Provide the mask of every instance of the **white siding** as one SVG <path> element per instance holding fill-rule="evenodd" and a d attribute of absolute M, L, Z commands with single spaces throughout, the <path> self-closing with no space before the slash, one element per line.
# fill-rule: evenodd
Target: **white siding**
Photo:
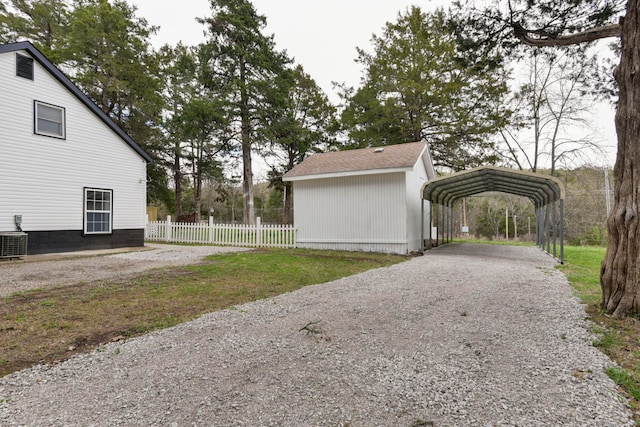
<path fill-rule="evenodd" d="M 407 243 L 401 243 L 396 244 L 388 243 L 366 243 L 362 242 L 358 243 L 345 243 L 311 242 L 296 242 L 296 247 L 299 248 L 321 250 L 339 250 L 348 251 L 371 252 L 397 254 L 401 254 L 403 255 L 409 253 L 407 249 Z"/>
<path fill-rule="evenodd" d="M 297 241 L 299 247 L 310 247 L 406 253 L 407 235 L 405 173 L 395 173 L 294 181 L 294 219 L 297 230 Z"/>
<path fill-rule="evenodd" d="M 15 230 L 13 215 L 23 214 L 23 229 L 33 231 L 60 230 L 81 230 L 83 225 L 83 186 L 113 189 L 113 229 L 139 229 L 145 226 L 146 180 L 146 162 L 61 84 L 34 60 L 35 74 L 33 81 L 15 76 L 15 52 L 0 55 L 0 231 Z M 66 108 L 66 139 L 59 139 L 33 134 L 33 105 L 34 99 Z"/>
<path fill-rule="evenodd" d="M 406 185 L 407 215 L 406 219 L 408 232 L 407 236 L 408 248 L 409 252 L 421 250 L 421 239 L 423 227 L 422 200 L 421 188 L 427 182 L 428 178 L 423 162 L 419 160 L 414 167 L 414 170 L 406 173 Z M 428 209 L 429 203 L 425 201 L 424 228 L 424 233 L 428 236 Z"/>

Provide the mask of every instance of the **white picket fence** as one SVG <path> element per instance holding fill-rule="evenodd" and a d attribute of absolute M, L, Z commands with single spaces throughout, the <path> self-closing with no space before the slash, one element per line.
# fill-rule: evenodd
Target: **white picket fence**
<path fill-rule="evenodd" d="M 295 247 L 295 229 L 290 225 L 280 225 L 262 224 L 260 217 L 256 218 L 256 225 L 236 224 L 217 224 L 213 222 L 213 218 L 209 217 L 208 223 L 185 223 L 173 222 L 169 215 L 166 221 L 156 221 L 147 223 L 145 231 L 145 240 L 175 243 L 188 243 L 233 246 L 290 248 Z"/>

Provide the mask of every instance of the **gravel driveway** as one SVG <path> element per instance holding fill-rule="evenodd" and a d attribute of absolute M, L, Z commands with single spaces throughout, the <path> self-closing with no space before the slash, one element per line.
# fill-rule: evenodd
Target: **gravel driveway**
<path fill-rule="evenodd" d="M 0 380 L 0 426 L 58 426 L 334 426 L 632 426 L 631 414 L 603 370 L 612 362 L 592 346 L 584 311 L 563 275 L 554 270 L 555 261 L 536 248 L 449 244 L 397 265 L 383 268 L 204 316 L 191 322 L 123 342 L 111 343 L 90 354 L 78 356 L 53 367 L 42 366 L 12 374 Z"/>

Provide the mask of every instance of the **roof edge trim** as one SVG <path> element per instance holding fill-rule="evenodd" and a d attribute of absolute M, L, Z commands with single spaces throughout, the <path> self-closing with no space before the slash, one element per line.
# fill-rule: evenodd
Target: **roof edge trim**
<path fill-rule="evenodd" d="M 373 169 L 354 171 L 336 172 L 323 174 L 303 175 L 291 177 L 283 176 L 283 181 L 288 182 L 301 181 L 318 179 L 333 178 L 359 176 L 405 172 L 413 171 L 413 167 L 406 167 L 404 168 Z"/>

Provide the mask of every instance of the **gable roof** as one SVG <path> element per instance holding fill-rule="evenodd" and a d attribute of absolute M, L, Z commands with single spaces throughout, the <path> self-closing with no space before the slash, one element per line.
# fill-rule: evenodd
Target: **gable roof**
<path fill-rule="evenodd" d="M 286 181 L 291 181 L 316 178 L 324 178 L 340 176 L 398 172 L 411 170 L 421 157 L 426 156 L 423 160 L 427 163 L 432 162 L 426 141 L 409 143 L 377 147 L 313 154 L 285 174 L 283 178 Z M 426 169 L 433 168 L 430 164 Z"/>
<path fill-rule="evenodd" d="M 21 51 L 26 51 L 33 58 L 55 78 L 72 93 L 103 122 L 117 134 L 122 139 L 137 153 L 149 163 L 153 162 L 152 157 L 124 131 L 82 91 L 34 46 L 34 45 L 27 41 L 19 42 L 0 45 L 0 54 Z"/>

